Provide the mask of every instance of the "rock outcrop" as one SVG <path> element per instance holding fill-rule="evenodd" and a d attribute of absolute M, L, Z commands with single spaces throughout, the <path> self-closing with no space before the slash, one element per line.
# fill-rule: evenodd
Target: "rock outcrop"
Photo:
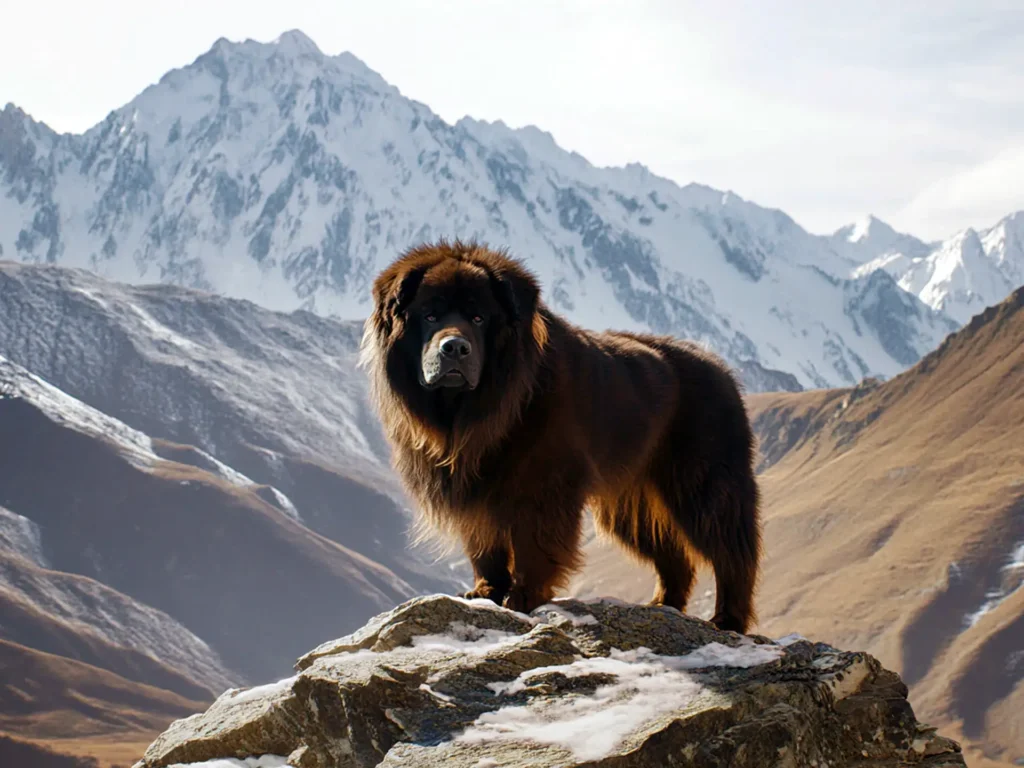
<path fill-rule="evenodd" d="M 226 691 L 207 711 L 176 722 L 152 744 L 135 768 L 162 768 L 232 757 L 263 766 L 304 768 L 407 767 L 484 768 L 502 766 L 719 766 L 732 768 L 877 766 L 965 766 L 959 745 L 916 720 L 902 680 L 867 654 L 843 651 L 793 635 L 779 641 L 718 631 L 707 623 L 668 608 L 560 599 L 526 615 L 499 608 L 487 601 L 431 596 L 417 598 L 373 619 L 357 633 L 322 645 L 298 660 L 296 676 L 269 685 Z"/>

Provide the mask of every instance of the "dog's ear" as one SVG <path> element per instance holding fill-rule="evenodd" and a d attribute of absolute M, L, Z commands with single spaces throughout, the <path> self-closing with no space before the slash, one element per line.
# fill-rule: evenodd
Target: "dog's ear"
<path fill-rule="evenodd" d="M 508 316 L 510 325 L 518 327 L 522 323 L 529 320 L 535 312 L 539 296 L 539 288 L 532 276 L 521 274 L 511 269 L 498 269 L 490 272 L 490 278 L 492 289 L 500 305 Z"/>
<path fill-rule="evenodd" d="M 382 275 L 374 284 L 373 289 L 375 308 L 374 312 L 377 323 L 385 335 L 389 335 L 393 329 L 394 323 L 405 311 L 414 299 L 427 269 L 422 268 Z"/>

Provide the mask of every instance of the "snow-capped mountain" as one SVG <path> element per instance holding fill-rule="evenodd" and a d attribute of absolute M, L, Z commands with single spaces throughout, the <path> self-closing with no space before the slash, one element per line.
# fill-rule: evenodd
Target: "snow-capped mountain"
<path fill-rule="evenodd" d="M 859 265 L 885 254 L 902 253 L 911 258 L 926 256 L 933 247 L 911 235 L 899 232 L 889 225 L 872 215 L 868 215 L 838 230 L 830 237 L 834 249 Z"/>
<path fill-rule="evenodd" d="M 0 258 L 78 266 L 127 283 L 164 282 L 214 291 L 281 310 L 297 309 L 359 321 L 369 312 L 369 285 L 377 272 L 401 250 L 427 237 L 459 236 L 507 246 L 537 272 L 552 307 L 586 326 L 650 329 L 704 341 L 738 367 L 751 390 L 784 389 L 854 383 L 866 375 L 891 376 L 934 347 L 957 324 L 903 290 L 885 273 L 850 275 L 862 263 L 828 238 L 810 235 L 785 214 L 700 185 L 681 187 L 637 165 L 602 169 L 559 147 L 547 132 L 464 119 L 451 126 L 348 54 L 328 56 L 295 30 L 270 43 L 218 41 L 190 65 L 173 71 L 83 135 L 59 135 L 9 104 L 0 118 Z"/>
<path fill-rule="evenodd" d="M 864 237 L 858 237 L 856 226 L 840 229 L 832 238 L 848 243 L 847 253 L 863 262 L 851 274 L 856 278 L 880 269 L 892 275 L 903 289 L 915 295 L 932 308 L 943 312 L 962 324 L 987 307 L 998 303 L 1024 282 L 1024 210 L 1004 218 L 993 227 L 980 231 L 969 228 L 944 241 L 926 244 L 910 236 L 897 233 L 885 224 L 876 220 Z"/>

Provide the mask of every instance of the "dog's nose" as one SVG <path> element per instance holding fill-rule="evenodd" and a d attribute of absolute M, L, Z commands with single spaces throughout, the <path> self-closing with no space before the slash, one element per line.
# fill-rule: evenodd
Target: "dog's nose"
<path fill-rule="evenodd" d="M 442 355 L 451 358 L 461 358 L 466 357 L 471 353 L 472 349 L 468 340 L 460 336 L 451 335 L 443 338 L 439 344 L 439 348 Z"/>

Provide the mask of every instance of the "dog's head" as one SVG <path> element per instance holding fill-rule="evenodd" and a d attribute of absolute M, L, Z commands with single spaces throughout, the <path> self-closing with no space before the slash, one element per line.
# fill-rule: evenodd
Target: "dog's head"
<path fill-rule="evenodd" d="M 466 395 L 501 385 L 501 375 L 513 369 L 517 345 L 534 340 L 534 322 L 539 300 L 539 288 L 534 277 L 517 262 L 498 251 L 475 244 L 441 242 L 423 245 L 406 252 L 379 275 L 373 286 L 374 310 L 367 322 L 367 335 L 372 334 L 377 348 L 384 352 L 386 373 L 391 386 L 409 396 L 408 388 L 417 387 L 420 395 L 444 390 L 448 396 Z"/>

